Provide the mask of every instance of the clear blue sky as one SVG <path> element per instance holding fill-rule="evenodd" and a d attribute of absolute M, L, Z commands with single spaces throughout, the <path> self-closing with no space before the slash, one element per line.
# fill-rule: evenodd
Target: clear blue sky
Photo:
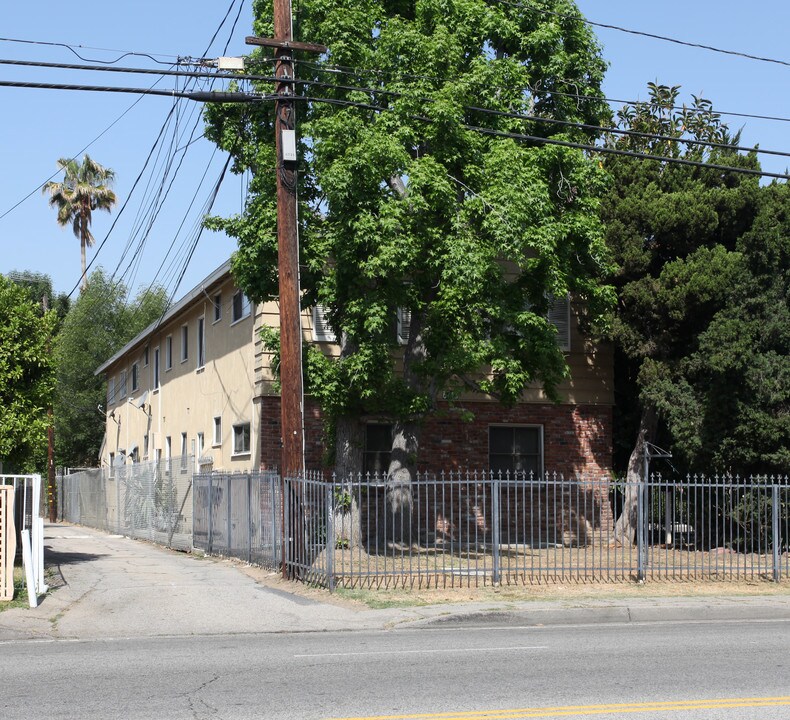
<path fill-rule="evenodd" d="M 90 142 L 89 153 L 95 160 L 116 170 L 119 205 L 125 200 L 172 105 L 171 99 L 115 94 L 0 88 L 0 216 L 32 191 L 30 198 L 0 219 L 0 271 L 31 270 L 51 275 L 57 292 L 69 292 L 79 281 L 79 248 L 70 230 L 61 230 L 38 187 L 55 172 L 58 157 L 77 155 Z M 240 17 L 232 36 L 230 30 L 242 0 L 231 3 L 138 0 L 134 3 L 88 4 L 68 13 L 53 3 L 9 3 L 3 14 L 1 37 L 67 43 L 87 58 L 111 60 L 120 54 L 90 48 L 154 53 L 160 60 L 175 61 L 176 56 L 201 56 L 230 6 L 232 11 L 206 56 L 217 57 L 229 39 L 228 56 L 246 53 L 244 37 L 251 33 L 251 0 L 243 0 Z M 606 95 L 620 99 L 645 99 L 647 81 L 682 85 L 685 99 L 692 93 L 710 98 L 718 109 L 790 118 L 790 67 L 723 55 L 596 27 L 610 66 L 605 84 Z M 203 138 L 192 144 L 144 247 L 133 264 L 129 262 L 147 220 L 140 215 L 156 188 L 142 194 L 147 174 L 94 263 L 112 272 L 119 266 L 128 284 L 135 288 L 151 282 L 163 264 L 158 280 L 173 290 L 203 206 L 226 158 Z M 788 61 L 787 29 L 790 25 L 789 0 L 762 0 L 752 3 L 667 0 L 661 4 L 618 0 L 578 0 L 577 5 L 590 20 Z M 0 79 L 145 87 L 156 81 L 155 77 L 0 66 Z M 177 297 L 184 293 L 230 256 L 235 244 L 228 238 L 205 231 L 186 270 Z M 732 128 L 743 128 L 743 144 L 759 143 L 764 148 L 790 151 L 790 123 L 729 117 Z M 0 42 L 0 58 L 82 63 L 66 48 Z M 244 177 L 227 176 L 214 211 L 227 214 L 240 211 L 245 185 Z M 201 106 L 185 103 L 179 122 L 179 146 L 185 143 Z M 101 243 L 118 211 L 112 214 L 94 214 L 94 234 Z M 764 169 L 784 173 L 789 158 L 762 157 Z M 117 65 L 158 67 L 146 58 L 128 57 Z M 159 81 L 158 88 L 173 89 L 174 78 Z M 111 129 L 106 128 L 137 102 Z"/>

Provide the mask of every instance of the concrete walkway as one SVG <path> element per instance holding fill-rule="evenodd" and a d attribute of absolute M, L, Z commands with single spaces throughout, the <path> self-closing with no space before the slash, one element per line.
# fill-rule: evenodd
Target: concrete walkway
<path fill-rule="evenodd" d="M 338 603 L 326 593 L 301 594 L 283 589 L 275 574 L 242 569 L 237 563 L 179 553 L 142 542 L 78 526 L 48 525 L 45 529 L 46 564 L 56 571 L 50 584 L 57 587 L 40 600 L 38 609 L 16 608 L 0 612 L 0 643 L 21 640 L 70 640 L 218 634 L 346 631 L 460 624 L 482 626 L 568 624 L 611 622 L 634 622 L 790 619 L 790 587 L 779 594 L 747 596 L 620 598 L 613 594 L 601 599 L 545 599 L 522 602 L 472 602 L 375 610 Z"/>

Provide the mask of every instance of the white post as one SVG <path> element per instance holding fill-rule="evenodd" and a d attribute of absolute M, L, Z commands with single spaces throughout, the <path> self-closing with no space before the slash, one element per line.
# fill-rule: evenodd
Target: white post
<path fill-rule="evenodd" d="M 44 565 L 44 520 L 42 517 L 34 518 L 34 526 L 37 549 L 35 555 L 37 562 L 37 592 L 40 594 L 45 594 L 49 587 L 45 584 Z"/>
<path fill-rule="evenodd" d="M 30 608 L 36 608 L 38 599 L 36 589 L 31 553 L 30 530 L 26 528 L 21 533 L 21 538 L 23 554 L 23 561 Z"/>

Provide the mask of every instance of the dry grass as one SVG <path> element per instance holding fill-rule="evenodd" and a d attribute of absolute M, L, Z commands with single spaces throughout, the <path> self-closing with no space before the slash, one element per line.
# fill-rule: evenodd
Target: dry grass
<path fill-rule="evenodd" d="M 629 598 L 782 595 L 790 595 L 790 554 L 782 557 L 783 580 L 777 584 L 771 581 L 771 557 L 716 551 L 709 552 L 651 548 L 646 583 L 636 581 L 637 553 L 635 548 L 606 547 L 530 549 L 520 546 L 509 548 L 500 555 L 502 573 L 500 583 L 494 585 L 491 580 L 492 555 L 488 552 L 469 549 L 452 556 L 423 549 L 409 558 L 405 549 L 386 556 L 367 554 L 359 548 L 334 550 L 333 556 L 336 590 L 332 593 L 317 584 L 326 570 L 326 552 L 320 554 L 313 563 L 315 584 L 282 580 L 280 573 L 249 567 L 245 570 L 264 584 L 329 602 L 371 607 L 389 607 L 471 602 L 578 601 L 592 600 L 613 601 Z"/>

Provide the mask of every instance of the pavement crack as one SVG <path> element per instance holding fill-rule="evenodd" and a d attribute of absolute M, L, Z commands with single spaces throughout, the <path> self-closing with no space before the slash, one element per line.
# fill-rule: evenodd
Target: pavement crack
<path fill-rule="evenodd" d="M 222 720 L 217 707 L 213 706 L 201 697 L 197 697 L 198 694 L 219 679 L 221 675 L 214 675 L 211 679 L 207 680 L 195 688 L 181 694 L 181 697 L 186 697 L 189 710 L 195 720 L 206 720 L 210 718 L 214 720 Z"/>

